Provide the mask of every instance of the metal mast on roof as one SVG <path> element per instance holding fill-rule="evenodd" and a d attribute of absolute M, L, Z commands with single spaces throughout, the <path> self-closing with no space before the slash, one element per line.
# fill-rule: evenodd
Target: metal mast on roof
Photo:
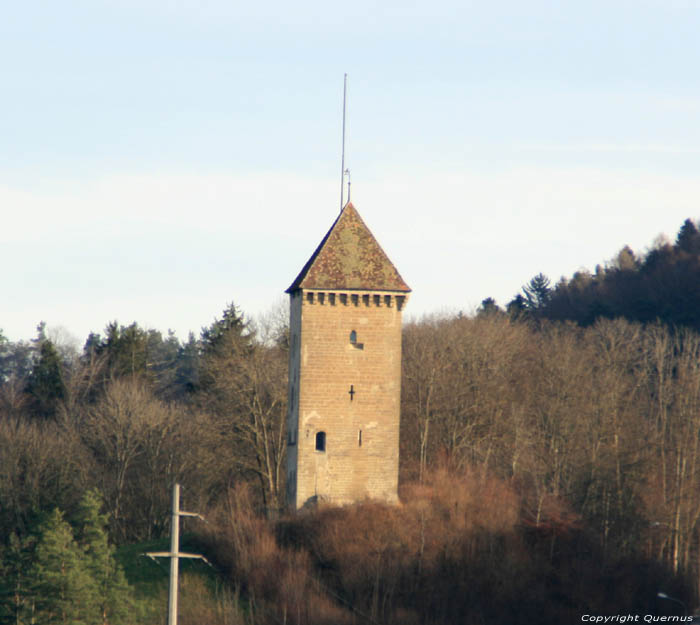
<path fill-rule="evenodd" d="M 343 103 L 342 132 L 341 170 L 341 193 L 340 210 L 342 211 L 344 204 L 344 185 L 345 175 L 347 174 L 349 179 L 349 170 L 345 170 L 345 139 L 346 117 L 346 106 L 347 84 L 347 72 L 344 76 Z M 349 200 L 349 187 L 348 189 L 348 202 Z"/>

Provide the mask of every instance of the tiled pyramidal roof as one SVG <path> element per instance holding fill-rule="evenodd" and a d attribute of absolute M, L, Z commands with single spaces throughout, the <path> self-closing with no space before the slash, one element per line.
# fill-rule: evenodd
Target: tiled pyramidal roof
<path fill-rule="evenodd" d="M 365 224 L 352 204 L 348 202 L 320 244 L 286 292 L 290 293 L 300 289 L 361 290 L 411 292 L 409 288 Z"/>

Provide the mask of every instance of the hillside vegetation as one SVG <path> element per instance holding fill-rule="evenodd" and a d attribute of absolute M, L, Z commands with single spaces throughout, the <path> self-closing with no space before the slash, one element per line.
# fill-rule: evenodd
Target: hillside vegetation
<path fill-rule="evenodd" d="M 553 288 L 547 276 L 538 273 L 507 305 L 507 311 L 513 316 L 527 316 L 532 319 L 571 320 L 581 325 L 591 325 L 601 318 L 623 318 L 644 323 L 659 321 L 672 326 L 685 326 L 700 331 L 700 233 L 696 224 L 688 218 L 681 227 L 673 243 L 660 236 L 646 253 L 638 255 L 628 246 L 624 246 L 613 260 L 596 267 L 594 274 L 583 268 L 570 278 L 562 278 Z M 482 302 L 482 313 L 500 311 L 491 297 Z"/>
<path fill-rule="evenodd" d="M 81 353 L 72 352 L 41 325 L 32 343 L 0 339 L 0 623 L 158 623 L 153 604 L 165 599 L 163 586 L 150 588 L 139 559 L 116 556 L 162 538 L 169 533 L 169 486 L 176 480 L 183 485 L 183 508 L 206 514 L 208 525 L 186 520 L 183 532 L 197 532 L 195 545 L 215 563 L 215 577 L 185 576 L 181 624 L 351 623 L 578 623 L 582 614 L 680 614 L 680 605 L 657 597 L 659 590 L 692 605 L 700 592 L 700 307 L 688 311 L 686 324 L 657 315 L 644 323 L 612 313 L 588 319 L 551 320 L 546 313 L 557 299 L 543 277 L 525 288 L 522 305 L 503 312 L 487 302 L 475 316 L 456 315 L 427 318 L 405 325 L 403 336 L 400 507 L 368 503 L 288 517 L 283 514 L 287 349 L 287 332 L 283 315 L 252 324 L 232 305 L 198 337 L 184 343 L 156 331 L 110 323 L 103 335 L 90 335 Z M 641 276 L 654 250 L 632 268 L 611 267 L 600 271 L 599 285 L 626 271 Z M 688 271 L 700 258 L 698 250 L 685 250 L 680 239 L 663 254 L 687 259 Z M 74 597 L 61 605 L 43 601 L 47 596 Z M 104 590 L 94 587 L 99 569 Z"/>

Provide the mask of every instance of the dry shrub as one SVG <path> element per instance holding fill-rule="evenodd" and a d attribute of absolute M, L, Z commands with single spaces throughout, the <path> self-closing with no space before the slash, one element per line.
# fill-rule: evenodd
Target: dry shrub
<path fill-rule="evenodd" d="M 179 625 L 246 625 L 247 621 L 239 598 L 239 594 L 228 589 L 211 590 L 203 577 L 199 575 L 184 575 L 180 577 L 179 596 L 178 621 Z"/>
<path fill-rule="evenodd" d="M 519 497 L 507 483 L 497 478 L 489 476 L 481 476 L 473 469 L 468 468 L 458 473 L 451 473 L 444 469 L 439 469 L 428 473 L 424 484 L 408 484 L 402 490 L 402 501 L 409 510 L 430 510 L 433 515 L 441 517 L 452 530 L 461 533 L 479 530 L 485 530 L 496 533 L 511 531 L 518 521 Z"/>
<path fill-rule="evenodd" d="M 258 594 L 265 595 L 267 587 L 274 584 L 282 557 L 267 521 L 256 513 L 252 489 L 248 484 L 242 483 L 229 490 L 225 499 L 219 507 L 206 515 L 211 522 L 205 532 L 205 538 L 215 545 L 218 560 L 230 573 L 233 580 L 244 585 L 243 591 L 247 591 L 249 587 Z"/>
<path fill-rule="evenodd" d="M 343 625 L 351 622 L 346 611 L 333 600 L 327 597 L 312 573 L 309 553 L 278 545 L 272 523 L 256 512 L 250 485 L 242 484 L 229 491 L 225 502 L 220 508 L 207 514 L 211 521 L 202 537 L 219 565 L 228 571 L 234 586 L 241 589 L 247 598 L 251 623 L 259 624 L 276 623 L 327 625 Z"/>
<path fill-rule="evenodd" d="M 284 623 L 299 625 L 351 625 L 374 622 L 386 625 L 416 625 L 506 623 L 516 625 L 573 622 L 583 613 L 607 613 L 616 606 L 623 611 L 644 605 L 644 599 L 662 580 L 657 571 L 640 572 L 640 562 L 620 561 L 613 569 L 601 570 L 602 557 L 591 536 L 576 524 L 562 500 L 544 501 L 540 525 L 533 524 L 513 484 L 468 468 L 462 472 L 428 471 L 423 483 L 402 486 L 400 506 L 369 501 L 346 507 L 321 507 L 272 522 L 255 513 L 248 490 L 244 486 L 230 493 L 210 529 L 211 553 L 230 571 L 233 581 L 245 598 L 249 625 Z"/>
<path fill-rule="evenodd" d="M 414 526 L 404 523 L 401 508 L 371 502 L 343 508 L 326 508 L 304 520 L 309 545 L 320 566 L 335 573 L 331 579 L 338 595 L 342 601 L 363 613 L 370 613 L 373 619 L 384 618 L 387 607 L 398 590 L 405 569 L 410 568 L 415 558 L 416 535 Z"/>
<path fill-rule="evenodd" d="M 515 530 L 518 521 L 519 499 L 505 483 L 493 478 L 481 478 L 472 470 L 456 474 L 440 471 L 427 474 L 424 484 L 411 484 L 402 488 L 402 506 L 391 506 L 371 501 L 342 508 L 326 508 L 288 521 L 283 525 L 282 538 L 290 544 L 303 544 L 313 556 L 318 571 L 341 603 L 349 606 L 361 622 L 368 619 L 384 623 L 470 622 L 473 605 L 483 605 L 483 596 L 493 595 L 494 589 L 488 586 L 507 568 L 507 579 L 515 569 L 510 554 L 520 554 L 522 550 L 513 547 L 519 540 Z"/>

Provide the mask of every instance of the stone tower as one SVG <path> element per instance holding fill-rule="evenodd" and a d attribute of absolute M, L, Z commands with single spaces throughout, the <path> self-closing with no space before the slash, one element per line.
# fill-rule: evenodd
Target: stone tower
<path fill-rule="evenodd" d="M 287 503 L 293 510 L 320 501 L 343 504 L 369 498 L 397 502 L 401 364 L 401 314 L 410 290 L 362 220 L 352 203 L 348 203 L 287 291 L 290 295 L 290 359 L 288 396 Z"/>

